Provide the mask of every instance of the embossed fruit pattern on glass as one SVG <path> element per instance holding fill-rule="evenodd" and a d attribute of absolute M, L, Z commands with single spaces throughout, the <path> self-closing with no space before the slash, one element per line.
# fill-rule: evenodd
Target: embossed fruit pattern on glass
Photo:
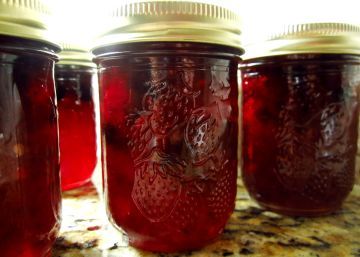
<path fill-rule="evenodd" d="M 243 122 L 243 176 L 244 182 L 251 195 L 263 206 L 277 212 L 293 215 L 319 215 L 328 213 L 338 209 L 353 187 L 354 181 L 355 155 L 357 150 L 359 103 L 358 95 L 360 82 L 360 58 L 349 55 L 339 55 L 319 54 L 317 55 L 294 55 L 275 57 L 246 61 L 242 66 Z"/>
<path fill-rule="evenodd" d="M 96 135 L 96 121 L 94 101 L 93 90 L 94 77 L 97 71 L 90 67 L 57 64 L 55 73 L 59 116 L 60 152 L 61 185 L 63 190 L 71 189 L 82 185 L 89 181 L 96 165 L 97 159 L 96 150 L 97 152 Z"/>
<path fill-rule="evenodd" d="M 223 53 L 219 47 L 216 54 L 204 56 L 190 49 L 178 53 L 173 48 L 171 54 L 166 48 L 155 53 L 143 49 L 143 54 L 125 54 L 110 58 L 99 59 L 100 67 L 103 161 L 105 177 L 105 192 L 108 211 L 113 222 L 127 233 L 131 245 L 144 249 L 164 252 L 186 250 L 198 248 L 215 239 L 221 232 L 233 209 L 236 192 L 238 115 L 237 98 L 237 59 L 230 53 Z"/>
<path fill-rule="evenodd" d="M 3 43 L 8 42 L 17 47 L 16 49 L 2 45 L 0 49 L 0 197 L 0 255 L 6 257 L 42 257 L 49 256 L 52 244 L 56 237 L 60 226 L 60 208 L 61 198 L 60 191 L 57 122 L 56 105 L 53 75 L 54 57 L 40 52 L 33 54 L 35 50 L 29 51 L 23 47 L 28 43 L 17 40 L 1 37 Z"/>

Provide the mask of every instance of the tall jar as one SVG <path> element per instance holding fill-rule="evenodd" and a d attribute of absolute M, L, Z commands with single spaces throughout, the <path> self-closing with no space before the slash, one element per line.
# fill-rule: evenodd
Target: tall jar
<path fill-rule="evenodd" d="M 40 1 L 36 0 L 21 2 L 8 0 L 0 2 L 0 147 L 0 242 L 1 256 L 12 257 L 45 257 L 50 256 L 51 247 L 58 233 L 60 224 L 60 206 L 61 202 L 59 172 L 58 132 L 56 103 L 54 83 L 54 64 L 57 59 L 56 52 L 60 49 L 49 36 L 46 24 L 48 11 L 46 6 Z"/>
<path fill-rule="evenodd" d="M 113 22 L 117 27 L 106 33 L 94 51 L 99 70 L 103 168 L 106 206 L 111 222 L 122 229 L 128 236 L 130 245 L 147 250 L 165 252 L 189 250 L 199 248 L 217 238 L 223 229 L 234 207 L 237 172 L 238 96 L 237 69 L 242 51 L 239 40 L 239 18 L 231 11 L 223 7 L 197 2 L 169 1 L 135 2 L 120 5 L 114 11 Z"/>
<path fill-rule="evenodd" d="M 97 162 L 96 110 L 97 87 L 98 87 L 96 65 L 91 61 L 92 57 L 83 47 L 72 44 L 63 44 L 63 50 L 60 54 L 60 61 L 56 64 L 55 71 L 55 75 L 59 116 L 60 152 L 60 164 L 62 189 L 67 190 L 75 188 L 85 184 L 90 180 Z"/>
<path fill-rule="evenodd" d="M 243 180 L 252 197 L 262 206 L 270 210 L 284 214 L 311 216 L 324 215 L 339 209 L 354 185 L 355 158 L 357 150 L 360 77 L 360 27 L 347 24 L 331 23 L 314 23 L 289 26 L 286 30 L 274 36 L 266 42 L 249 48 L 248 54 L 241 66 L 242 75 L 243 111 L 242 127 L 243 131 Z"/>

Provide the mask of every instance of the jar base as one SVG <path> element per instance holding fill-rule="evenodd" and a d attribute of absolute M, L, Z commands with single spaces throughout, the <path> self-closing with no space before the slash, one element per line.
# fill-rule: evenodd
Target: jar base
<path fill-rule="evenodd" d="M 266 204 L 259 201 L 256 201 L 261 207 L 268 211 L 270 211 L 283 215 L 289 216 L 316 217 L 325 216 L 330 214 L 340 209 L 341 209 L 341 205 L 331 206 L 333 207 L 314 209 L 299 209 L 282 207 L 272 204 Z"/>
<path fill-rule="evenodd" d="M 172 245 L 171 245 L 166 242 L 160 242 L 159 240 L 151 238 L 147 238 L 141 237 L 140 239 L 137 235 L 136 237 L 129 237 L 129 245 L 138 249 L 151 252 L 167 253 L 186 252 L 197 250 L 198 250 L 212 243 L 217 240 L 219 236 L 216 237 L 208 240 L 206 240 L 199 242 L 190 241 L 186 242 L 176 242 L 176 244 Z"/>
<path fill-rule="evenodd" d="M 66 186 L 62 186 L 62 191 L 67 191 L 78 188 L 90 182 L 91 178 L 91 177 L 89 178 L 88 179 L 73 183 L 65 185 Z"/>

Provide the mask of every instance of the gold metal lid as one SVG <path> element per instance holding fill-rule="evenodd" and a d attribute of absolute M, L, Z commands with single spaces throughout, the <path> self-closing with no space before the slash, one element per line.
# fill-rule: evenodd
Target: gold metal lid
<path fill-rule="evenodd" d="M 93 57 L 91 53 L 87 48 L 80 44 L 70 43 L 62 43 L 61 46 L 62 50 L 59 54 L 60 60 L 57 64 L 62 65 L 76 65 L 89 67 L 96 68 L 96 64 L 92 61 Z"/>
<path fill-rule="evenodd" d="M 146 1 L 132 0 L 125 0 L 123 1 L 117 1 L 117 5 L 113 8 L 111 17 L 109 21 L 109 28 L 99 39 L 95 44 L 95 48 L 113 45 L 120 43 L 147 42 L 195 42 L 216 44 L 234 47 L 242 50 L 240 38 L 241 30 L 241 21 L 239 15 L 228 8 L 219 4 L 215 4 L 215 1 L 203 0 L 150 0 Z"/>
<path fill-rule="evenodd" d="M 246 50 L 243 59 L 251 59 L 260 57 L 280 55 L 311 53 L 347 54 L 351 54 L 360 55 L 360 26 L 343 23 L 306 23 L 302 24 L 289 25 L 283 28 L 280 32 L 270 33 L 267 39 L 245 47 Z"/>
<path fill-rule="evenodd" d="M 55 41 L 48 28 L 48 24 L 50 23 L 50 8 L 46 5 L 44 1 L 40 0 L 0 0 L 0 35 L 12 36 L 35 40 L 43 42 L 52 45 L 58 49 L 59 45 Z"/>

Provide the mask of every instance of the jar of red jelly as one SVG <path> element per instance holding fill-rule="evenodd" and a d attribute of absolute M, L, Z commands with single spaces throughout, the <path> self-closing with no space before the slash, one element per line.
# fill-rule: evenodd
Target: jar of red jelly
<path fill-rule="evenodd" d="M 251 196 L 264 208 L 283 214 L 311 216 L 324 215 L 339 209 L 342 203 L 354 186 L 355 159 L 357 150 L 360 77 L 360 27 L 348 24 L 332 23 L 310 23 L 290 26 L 264 43 L 249 48 L 248 54 L 241 66 L 242 76 L 242 101 L 243 157 L 242 174 L 244 182 Z"/>
<path fill-rule="evenodd" d="M 0 1 L 0 171 L 0 246 L 1 256 L 10 257 L 45 257 L 50 256 L 51 247 L 58 233 L 60 224 L 60 206 L 61 202 L 59 172 L 58 132 L 56 103 L 54 81 L 54 64 L 57 59 L 56 53 L 60 50 L 58 45 L 54 44 L 46 25 L 48 10 L 44 3 L 38 0 L 20 1 Z"/>
<path fill-rule="evenodd" d="M 60 150 L 60 164 L 62 189 L 65 190 L 76 188 L 88 182 L 93 174 L 97 161 L 96 113 L 95 111 L 97 92 L 97 72 L 95 63 L 93 63 L 91 54 L 87 52 L 85 48 L 74 44 L 63 44 L 63 50 L 60 54 L 60 61 L 56 64 L 55 73 L 59 118 Z"/>
<path fill-rule="evenodd" d="M 201 247 L 217 238 L 223 229 L 234 207 L 237 172 L 238 96 L 237 69 L 242 51 L 239 40 L 239 17 L 227 8 L 202 2 L 166 1 L 131 2 L 120 4 L 114 11 L 113 23 L 117 26 L 101 38 L 99 46 L 94 49 L 99 70 L 103 168 L 106 205 L 110 220 L 128 234 L 130 245 L 146 250 L 166 252 L 189 250 Z"/>

